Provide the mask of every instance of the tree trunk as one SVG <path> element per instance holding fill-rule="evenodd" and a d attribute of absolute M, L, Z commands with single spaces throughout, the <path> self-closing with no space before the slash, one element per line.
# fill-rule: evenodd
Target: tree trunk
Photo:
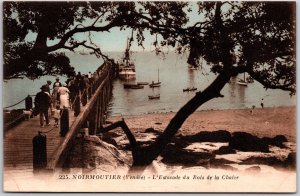
<path fill-rule="evenodd" d="M 149 146 L 142 149 L 137 148 L 133 152 L 133 165 L 147 165 L 151 163 L 154 159 L 158 157 L 165 147 L 171 140 L 172 138 L 178 131 L 187 118 L 198 109 L 201 105 L 210 100 L 219 97 L 223 96 L 219 93 L 233 75 L 237 75 L 238 69 L 232 66 L 232 60 L 230 52 L 231 48 L 229 39 L 227 34 L 222 23 L 221 14 L 221 2 L 217 2 L 216 5 L 215 20 L 217 28 L 219 31 L 220 40 L 222 40 L 220 44 L 221 50 L 222 48 L 221 54 L 223 66 L 223 69 L 216 79 L 202 92 L 198 92 L 195 96 L 180 109 L 170 122 L 164 131 L 157 139 L 153 144 Z"/>
<path fill-rule="evenodd" d="M 166 146 L 171 140 L 172 138 L 178 131 L 187 118 L 192 114 L 203 104 L 211 99 L 219 97 L 223 97 L 220 93 L 222 89 L 228 82 L 232 76 L 236 76 L 241 71 L 240 67 L 232 67 L 232 60 L 230 50 L 232 49 L 227 32 L 224 29 L 221 18 L 221 2 L 217 2 L 216 5 L 215 20 L 221 42 L 219 43 L 222 50 L 221 54 L 223 66 L 223 70 L 221 72 L 213 82 L 202 92 L 197 92 L 195 96 L 182 107 L 176 114 L 170 122 L 164 131 L 156 140 L 152 145 L 145 147 L 140 147 L 132 137 L 135 138 L 125 123 L 126 127 L 122 127 L 129 139 L 132 149 L 133 162 L 133 166 L 142 166 L 149 165 L 152 161 L 158 157 Z"/>
<path fill-rule="evenodd" d="M 220 91 L 235 73 L 234 70 L 225 71 L 217 77 L 213 83 L 202 92 L 199 92 L 177 112 L 164 131 L 156 140 L 153 144 L 147 147 L 142 148 L 138 146 L 134 148 L 132 153 L 133 155 L 133 165 L 136 166 L 147 165 L 151 163 L 154 159 L 158 157 L 165 147 L 171 140 L 172 138 L 178 131 L 187 118 L 199 108 L 203 104 L 208 101 L 214 98 L 221 97 Z"/>

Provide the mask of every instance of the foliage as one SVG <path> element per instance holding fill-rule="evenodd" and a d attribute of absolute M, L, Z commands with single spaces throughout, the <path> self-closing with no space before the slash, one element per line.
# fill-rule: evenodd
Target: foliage
<path fill-rule="evenodd" d="M 117 26 L 122 30 L 129 28 L 136 32 L 136 42 L 143 47 L 144 38 L 144 30 L 148 29 L 152 35 L 157 35 L 154 44 L 157 53 L 161 53 L 160 46 L 166 46 L 176 47 L 179 53 L 188 46 L 190 50 L 189 63 L 196 65 L 201 57 L 211 64 L 213 72 L 218 73 L 223 71 L 225 57 L 229 63 L 242 68 L 238 72 L 247 72 L 255 79 L 260 82 L 267 88 L 279 88 L 295 94 L 295 3 L 288 2 L 197 2 L 199 21 L 194 24 L 189 23 L 189 13 L 196 7 L 195 3 L 181 2 L 105 2 L 94 1 L 86 2 L 4 2 L 4 78 L 27 77 L 34 79 L 43 75 L 54 74 L 74 75 L 74 71 L 62 49 L 73 51 L 77 48 L 84 47 L 91 51 L 98 57 L 109 59 L 101 51 L 100 47 L 94 44 L 90 35 L 83 42 L 76 39 L 77 34 L 87 32 L 105 32 Z M 32 33 L 36 35 L 36 40 L 29 42 L 27 36 Z M 162 36 L 163 40 L 156 39 L 158 34 Z M 218 15 L 217 4 L 221 8 Z M 54 44 L 50 45 L 49 40 L 53 40 Z"/>
<path fill-rule="evenodd" d="M 180 28 L 186 21 L 186 17 L 184 12 L 180 10 L 187 4 L 179 2 L 107 2 L 94 1 L 90 2 L 4 2 L 4 78 L 7 79 L 19 77 L 28 77 L 33 79 L 43 75 L 54 74 L 64 74 L 69 76 L 75 74 L 68 61 L 64 60 L 60 63 L 53 63 L 67 58 L 61 49 L 72 51 L 80 47 L 86 48 L 98 57 L 108 59 L 109 57 L 103 54 L 99 46 L 95 45 L 91 36 L 91 32 L 105 32 L 115 27 L 120 27 L 120 31 L 126 28 L 131 28 L 137 32 L 137 41 L 142 46 L 144 39 L 143 30 L 150 29 L 152 34 L 161 33 L 165 37 L 176 28 Z M 79 41 L 75 36 L 86 31 L 90 35 L 83 41 Z M 35 41 L 29 42 L 28 35 L 36 35 Z M 174 29 L 169 29 L 170 25 L 174 26 Z"/>
<path fill-rule="evenodd" d="M 232 66 L 236 66 L 240 68 L 240 72 L 248 72 L 249 75 L 261 83 L 267 88 L 277 88 L 290 91 L 294 95 L 296 86 L 295 74 L 296 76 L 295 47 L 295 4 L 291 2 L 223 2 L 220 6 L 220 18 L 218 22 L 217 16 L 212 14 L 217 9 L 210 3 L 199 3 L 199 10 L 206 16 L 205 27 L 195 28 L 190 46 L 192 51 L 198 51 L 194 54 L 194 58 L 204 57 L 207 61 L 213 65 L 212 71 L 216 73 L 222 72 L 224 67 L 224 52 L 230 52 L 230 57 L 232 60 Z M 200 30 L 205 31 L 204 35 L 200 34 Z"/>

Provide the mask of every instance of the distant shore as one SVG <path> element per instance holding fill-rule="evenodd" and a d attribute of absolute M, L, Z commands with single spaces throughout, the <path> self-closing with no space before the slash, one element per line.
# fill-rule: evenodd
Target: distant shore
<path fill-rule="evenodd" d="M 259 137 L 273 137 L 277 135 L 285 135 L 289 141 L 296 141 L 296 106 L 292 106 L 290 107 L 280 107 L 248 109 L 217 110 L 210 110 L 195 112 L 187 119 L 178 132 L 184 135 L 191 135 L 201 131 L 205 131 L 226 130 L 230 132 L 242 131 L 250 133 Z M 174 112 L 167 113 L 160 113 L 143 115 L 123 116 L 112 116 L 107 119 L 113 122 L 120 120 L 123 117 L 131 130 L 136 131 L 144 130 L 151 127 L 158 130 L 163 131 L 171 119 L 176 113 Z"/>

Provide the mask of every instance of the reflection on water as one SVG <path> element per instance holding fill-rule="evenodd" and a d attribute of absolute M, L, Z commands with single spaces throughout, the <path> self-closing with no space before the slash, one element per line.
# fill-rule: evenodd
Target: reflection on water
<path fill-rule="evenodd" d="M 239 108 L 244 108 L 246 107 L 245 102 L 245 92 L 248 87 L 248 86 L 237 85 L 239 84 L 235 83 L 238 81 L 237 77 L 232 77 L 230 81 L 230 83 L 228 83 L 228 87 L 230 99 L 229 98 L 230 104 L 234 104 Z"/>
<path fill-rule="evenodd" d="M 195 95 L 195 92 L 183 92 L 183 89 L 189 87 L 196 87 L 198 91 L 202 91 L 216 78 L 215 74 L 211 73 L 207 75 L 204 73 L 209 72 L 209 67 L 204 62 L 203 67 L 206 70 L 189 70 L 186 61 L 186 57 L 177 55 L 171 52 L 167 54 L 165 59 L 162 59 L 149 52 L 141 52 L 132 54 L 135 61 L 137 77 L 132 83 L 158 81 L 158 68 L 159 70 L 159 80 L 162 82 L 161 87 L 152 89 L 147 86 L 142 89 L 123 89 L 124 80 L 114 80 L 113 95 L 111 106 L 111 115 L 133 115 L 158 112 L 165 112 L 176 111 Z M 241 75 L 231 79 L 231 82 L 226 85 L 221 92 L 225 97 L 223 98 L 217 98 L 209 101 L 197 110 L 224 109 L 237 109 L 250 108 L 253 106 L 260 107 L 261 100 L 263 97 L 265 107 L 282 106 L 286 106 L 295 105 L 295 96 L 291 98 L 288 93 L 281 90 L 266 90 L 257 82 L 251 83 L 246 87 L 235 84 L 238 79 Z M 40 85 L 45 84 L 48 79 L 54 81 L 54 77 L 46 76 L 38 80 L 32 81 L 27 79 L 19 80 L 11 80 L 3 85 L 4 106 L 11 105 L 21 100 L 29 94 L 34 94 L 39 91 Z M 71 64 L 75 66 L 76 71 L 83 73 L 93 72 L 98 66 L 102 64 L 102 61 L 93 56 L 87 55 L 83 56 L 74 54 L 67 54 L 70 58 Z M 149 100 L 147 96 L 160 93 L 160 99 Z M 117 59 L 121 57 L 122 53 L 111 53 Z M 61 77 L 63 83 L 67 78 Z M 22 104 L 16 108 L 25 107 Z"/>
<path fill-rule="evenodd" d="M 185 59 L 172 53 L 167 55 L 165 60 L 161 60 L 153 54 L 149 53 L 139 53 L 135 55 L 136 62 L 137 79 L 131 83 L 140 82 L 149 82 L 157 80 L 157 70 L 159 67 L 159 79 L 162 83 L 160 88 L 151 89 L 147 86 L 142 89 L 124 89 L 123 85 L 126 81 L 116 80 L 114 83 L 112 106 L 111 110 L 113 115 L 133 115 L 151 113 L 177 111 L 190 99 L 195 95 L 195 92 L 183 92 L 182 89 L 189 87 L 196 87 L 198 91 L 202 91 L 215 79 L 216 75 L 211 73 L 208 75 L 202 70 L 189 70 Z M 261 98 L 264 98 L 266 107 L 295 105 L 295 97 L 290 97 L 288 92 L 277 90 L 265 90 L 262 85 L 256 82 L 252 83 L 247 86 L 241 86 L 235 82 L 243 76 L 232 78 L 231 82 L 226 85 L 221 92 L 225 97 L 211 100 L 203 105 L 197 110 L 224 109 L 237 109 L 250 108 L 254 105 L 260 107 Z M 160 92 L 160 99 L 152 100 L 148 100 L 148 95 L 156 94 Z M 207 72 L 210 68 L 204 64 L 203 66 Z"/>

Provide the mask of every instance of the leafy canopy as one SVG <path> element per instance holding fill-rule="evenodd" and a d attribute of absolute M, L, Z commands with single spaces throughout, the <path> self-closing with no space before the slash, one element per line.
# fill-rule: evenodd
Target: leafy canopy
<path fill-rule="evenodd" d="M 100 47 L 95 44 L 91 36 L 87 36 L 84 41 L 79 41 L 75 36 L 80 33 L 91 32 L 97 33 L 106 32 L 117 26 L 120 30 L 129 29 L 135 30 L 136 40 L 142 46 L 145 39 L 143 32 L 148 29 L 152 35 L 161 35 L 162 40 L 155 39 L 154 44 L 158 50 L 162 46 L 168 46 L 177 47 L 177 52 L 182 52 L 185 48 L 189 48 L 190 54 L 188 62 L 195 65 L 199 62 L 199 58 L 203 58 L 212 65 L 212 71 L 219 74 L 232 67 L 236 69 L 236 73 L 248 72 L 254 79 L 261 83 L 267 88 L 276 88 L 288 90 L 294 95 L 296 86 L 295 73 L 296 68 L 295 57 L 295 2 L 158 2 L 145 1 L 141 2 L 109 2 L 94 1 L 86 2 L 4 2 L 4 79 L 20 77 L 38 78 L 43 75 L 49 75 L 64 74 L 69 76 L 74 74 L 74 70 L 64 52 L 65 50 L 74 51 L 80 47 L 85 47 L 97 56 L 106 59 L 110 58 L 103 54 Z M 25 38 L 31 33 L 36 34 L 36 39 L 32 42 Z M 56 41 L 50 46 L 50 40 Z M 198 17 L 197 22 L 192 22 Z"/>

